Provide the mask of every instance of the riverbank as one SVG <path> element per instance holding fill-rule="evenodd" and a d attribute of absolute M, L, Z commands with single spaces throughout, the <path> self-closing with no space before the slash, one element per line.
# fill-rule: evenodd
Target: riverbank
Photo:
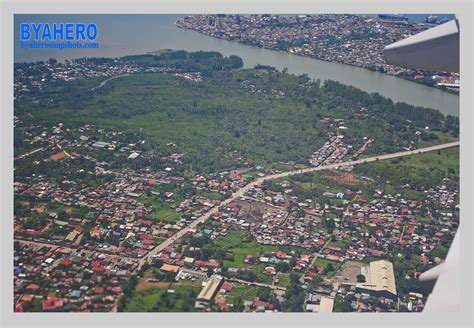
<path fill-rule="evenodd" d="M 53 57 L 63 63 L 80 58 L 91 57 L 117 58 L 122 56 L 144 54 L 159 49 L 172 49 L 190 51 L 215 51 L 227 56 L 236 55 L 243 59 L 245 68 L 252 68 L 258 64 L 273 66 L 279 70 L 288 69 L 288 73 L 297 75 L 306 74 L 312 79 L 318 79 L 322 81 L 330 80 L 354 87 L 369 93 L 377 93 L 396 102 L 404 102 L 408 104 L 421 107 L 438 109 L 445 115 L 459 116 L 459 96 L 445 92 L 440 89 L 426 86 L 389 75 L 354 66 L 346 65 L 300 56 L 294 56 L 286 52 L 273 51 L 213 37 L 192 30 L 177 27 L 175 23 L 187 15 L 66 15 L 53 19 L 46 15 L 24 15 L 16 17 L 15 26 L 20 29 L 19 23 L 23 20 L 34 22 L 46 22 L 50 23 L 76 21 L 80 19 L 90 21 L 94 21 L 101 26 L 107 26 L 111 28 L 102 30 L 101 49 L 43 49 L 36 51 L 28 51 L 20 48 L 15 44 L 15 63 L 46 61 Z M 122 26 L 127 26 L 127 33 L 115 33 Z"/>
<path fill-rule="evenodd" d="M 348 14 L 283 15 L 258 14 L 254 15 L 210 15 L 202 14 L 187 16 L 178 20 L 175 24 L 179 27 L 190 29 L 211 37 L 234 41 L 250 46 L 293 54 L 318 60 L 349 65 L 406 79 L 419 84 L 446 90 L 445 86 L 450 87 L 459 85 L 460 78 L 459 73 L 406 68 L 389 64 L 385 61 L 383 50 L 386 46 L 410 36 L 416 35 L 431 28 L 427 24 L 403 19 L 399 20 Z M 451 90 L 457 91 L 455 87 Z"/>
<path fill-rule="evenodd" d="M 424 83 L 425 80 L 419 80 L 411 78 L 408 76 L 399 75 L 386 73 L 386 72 L 375 69 L 370 68 L 341 61 L 334 61 L 323 58 L 305 55 L 299 53 L 291 52 L 287 50 L 282 50 L 270 47 L 260 46 L 253 44 L 236 40 L 231 40 L 226 38 L 213 35 L 205 33 L 202 31 L 185 26 L 176 21 L 175 24 L 178 28 L 181 28 L 190 31 L 196 32 L 202 35 L 213 38 L 226 41 L 259 49 L 263 49 L 278 52 L 276 53 L 281 53 L 299 56 L 300 57 L 327 62 L 329 63 L 340 64 L 358 68 L 367 70 L 368 71 L 375 72 L 398 78 L 414 83 L 439 90 L 454 95 L 458 96 L 460 92 L 450 89 L 449 89 L 428 83 Z"/>

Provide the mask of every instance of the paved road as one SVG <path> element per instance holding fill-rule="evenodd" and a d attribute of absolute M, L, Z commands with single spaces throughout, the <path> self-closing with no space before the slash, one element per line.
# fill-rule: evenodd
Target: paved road
<path fill-rule="evenodd" d="M 61 248 L 72 251 L 73 249 L 67 246 L 62 246 L 51 243 L 34 241 L 32 240 L 28 240 L 19 238 L 15 238 L 14 241 L 19 243 L 22 244 L 34 245 L 42 247 L 52 247 Z"/>
<path fill-rule="evenodd" d="M 103 81 L 97 86 L 91 89 L 91 91 L 102 88 L 104 86 L 110 81 L 121 77 L 125 77 L 131 75 L 129 74 L 122 74 L 124 75 L 119 75 L 111 77 Z"/>
<path fill-rule="evenodd" d="M 269 180 L 318 171 L 334 169 L 345 166 L 349 166 L 396 158 L 449 148 L 460 146 L 460 141 L 458 141 L 437 145 L 408 151 L 404 151 L 390 154 L 375 156 L 358 160 L 342 162 L 316 167 L 312 167 L 269 175 L 256 179 L 240 189 L 229 198 L 225 200 L 218 206 L 213 208 L 174 235 L 157 246 L 139 260 L 139 265 L 136 270 L 140 270 L 142 266 L 154 256 L 161 252 L 163 249 L 172 244 L 191 230 L 195 228 L 201 223 L 205 222 L 210 216 L 214 214 L 220 209 L 226 206 L 235 200 L 243 196 L 249 190 L 255 186 Z"/>
<path fill-rule="evenodd" d="M 73 252 L 77 251 L 77 248 L 72 248 L 72 247 L 55 244 L 56 243 L 41 242 L 30 240 L 19 238 L 18 237 L 14 239 L 15 242 L 19 242 L 21 244 L 33 245 L 43 247 L 54 247 L 64 249 Z M 129 255 L 123 254 L 113 254 L 101 251 L 95 251 L 86 249 L 85 251 L 90 253 L 94 253 L 94 252 L 102 254 L 107 257 L 121 259 L 125 258 L 129 258 L 135 260 L 138 258 L 127 256 Z"/>
<path fill-rule="evenodd" d="M 329 238 L 319 251 L 320 252 L 316 253 L 314 258 L 311 263 L 311 264 L 308 268 L 308 269 L 314 266 L 316 261 L 317 261 L 319 255 L 321 254 L 331 241 L 331 238 Z"/>
<path fill-rule="evenodd" d="M 18 158 L 21 159 L 29 156 L 37 152 L 42 151 L 45 149 L 42 147 L 40 148 L 39 148 L 19 156 Z"/>
<path fill-rule="evenodd" d="M 240 279 L 234 278 L 226 278 L 226 280 L 233 282 L 238 282 L 242 284 L 258 286 L 262 287 L 266 287 L 270 288 L 274 290 L 281 290 L 286 291 L 286 288 L 281 286 L 278 286 L 267 284 L 256 282 L 252 282 Z"/>

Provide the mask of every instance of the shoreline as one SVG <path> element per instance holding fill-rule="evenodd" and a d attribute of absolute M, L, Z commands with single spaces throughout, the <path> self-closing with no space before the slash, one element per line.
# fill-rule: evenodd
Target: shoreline
<path fill-rule="evenodd" d="M 442 91 L 452 95 L 459 96 L 459 92 L 434 86 L 418 82 L 415 80 L 395 75 L 377 71 L 364 67 L 342 62 L 328 60 L 326 59 L 312 57 L 304 55 L 281 50 L 247 44 L 243 42 L 235 40 L 229 40 L 221 37 L 209 35 L 201 31 L 183 26 L 179 24 L 179 20 L 174 23 L 176 27 L 191 31 L 196 32 L 202 35 L 209 37 L 242 45 L 248 46 L 254 48 L 268 50 L 286 54 L 293 55 L 314 60 L 317 60 L 329 63 L 345 65 L 357 68 L 366 70 L 371 72 L 378 73 L 402 79 L 413 83 Z"/>

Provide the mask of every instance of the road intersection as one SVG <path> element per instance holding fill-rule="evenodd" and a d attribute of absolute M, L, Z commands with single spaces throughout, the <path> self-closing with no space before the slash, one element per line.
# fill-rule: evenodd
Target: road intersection
<path fill-rule="evenodd" d="M 312 167 L 268 175 L 257 179 L 249 183 L 234 193 L 233 193 L 231 197 L 221 202 L 219 205 L 212 208 L 204 214 L 196 219 L 190 224 L 154 248 L 139 260 L 139 264 L 136 271 L 139 271 L 144 264 L 150 261 L 153 257 L 161 252 L 165 248 L 171 245 L 177 240 L 202 223 L 209 219 L 209 217 L 216 213 L 223 208 L 237 199 L 243 197 L 246 192 L 265 181 L 296 175 L 318 171 L 336 169 L 341 167 L 350 166 L 384 160 L 413 155 L 460 146 L 460 140 L 452 142 L 411 150 L 388 154 L 375 156 L 357 160 L 341 162 L 322 166 Z"/>

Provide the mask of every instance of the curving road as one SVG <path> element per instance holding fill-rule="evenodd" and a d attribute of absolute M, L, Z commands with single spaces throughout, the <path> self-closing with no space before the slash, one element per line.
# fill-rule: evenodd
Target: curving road
<path fill-rule="evenodd" d="M 97 86 L 91 89 L 91 91 L 94 91 L 101 88 L 106 85 L 109 81 L 122 77 L 125 77 L 131 75 L 129 74 L 121 74 L 123 75 L 119 75 L 113 76 L 103 81 Z"/>
<path fill-rule="evenodd" d="M 368 163 L 380 160 L 384 160 L 413 155 L 428 152 L 449 148 L 460 146 L 460 141 L 446 143 L 437 145 L 408 151 L 404 151 L 390 154 L 375 156 L 358 160 L 342 162 L 327 165 L 284 172 L 265 176 L 257 179 L 244 186 L 236 192 L 229 198 L 221 202 L 219 206 L 213 208 L 200 217 L 193 221 L 191 224 L 179 231 L 174 235 L 157 246 L 139 260 L 139 265 L 135 271 L 139 271 L 143 265 L 151 258 L 173 243 L 201 223 L 205 222 L 209 217 L 217 212 L 221 208 L 229 204 L 238 198 L 242 197 L 245 193 L 256 185 L 268 180 L 276 179 L 284 177 L 325 170 L 335 169 L 339 167 L 349 166 Z"/>

